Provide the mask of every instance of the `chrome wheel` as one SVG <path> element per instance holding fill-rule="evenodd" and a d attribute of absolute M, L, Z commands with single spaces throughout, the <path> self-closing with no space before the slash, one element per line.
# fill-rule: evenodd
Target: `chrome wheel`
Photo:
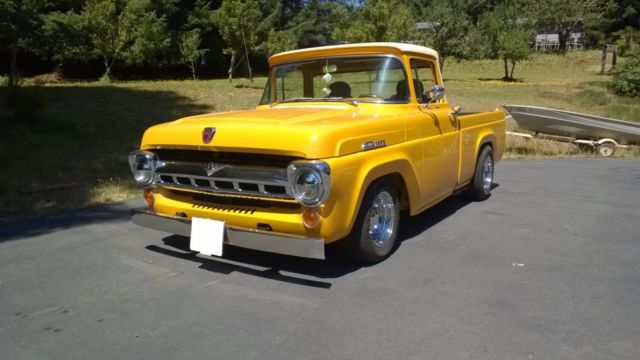
<path fill-rule="evenodd" d="M 368 236 L 377 247 L 384 247 L 391 238 L 393 234 L 396 218 L 395 204 L 393 196 L 388 191 L 381 191 L 374 199 L 372 204 L 368 211 L 366 219 L 368 226 Z"/>
<path fill-rule="evenodd" d="M 493 161 L 491 156 L 485 156 L 482 167 L 482 186 L 484 191 L 487 192 L 491 190 L 491 186 L 493 181 Z"/>

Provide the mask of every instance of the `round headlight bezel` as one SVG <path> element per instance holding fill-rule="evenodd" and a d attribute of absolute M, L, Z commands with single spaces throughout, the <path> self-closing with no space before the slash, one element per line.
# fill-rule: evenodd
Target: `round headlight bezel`
<path fill-rule="evenodd" d="M 301 204 L 308 207 L 315 207 L 324 203 L 327 199 L 329 195 L 330 183 L 330 167 L 326 162 L 313 161 L 311 162 L 295 162 L 290 164 L 287 169 L 287 175 L 292 195 Z M 301 179 L 306 175 L 307 179 Z M 307 185 L 300 182 L 307 182 Z"/>
<path fill-rule="evenodd" d="M 155 176 L 155 170 L 157 158 L 155 154 L 147 151 L 138 150 L 129 154 L 129 165 L 135 181 L 142 186 L 149 186 L 153 184 Z"/>

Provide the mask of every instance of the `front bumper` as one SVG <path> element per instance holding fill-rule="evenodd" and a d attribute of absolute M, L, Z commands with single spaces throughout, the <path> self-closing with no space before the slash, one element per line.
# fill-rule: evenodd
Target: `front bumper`
<path fill-rule="evenodd" d="M 260 230 L 242 228 L 225 225 L 225 236 L 224 243 L 230 245 L 257 250 L 295 256 L 318 259 L 325 259 L 325 251 L 324 240 L 319 238 L 313 238 Z M 132 219 L 133 223 L 145 227 L 157 230 L 189 237 L 191 234 L 191 220 L 186 218 L 172 217 L 157 214 L 145 208 L 140 208 L 136 209 L 132 209 Z"/>

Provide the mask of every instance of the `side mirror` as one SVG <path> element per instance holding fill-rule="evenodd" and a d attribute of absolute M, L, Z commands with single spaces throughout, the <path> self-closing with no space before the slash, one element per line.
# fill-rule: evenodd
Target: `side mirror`
<path fill-rule="evenodd" d="M 433 103 L 438 101 L 443 98 L 444 98 L 445 94 L 445 90 L 444 86 L 438 85 L 434 85 L 428 94 L 429 99 L 429 103 Z"/>

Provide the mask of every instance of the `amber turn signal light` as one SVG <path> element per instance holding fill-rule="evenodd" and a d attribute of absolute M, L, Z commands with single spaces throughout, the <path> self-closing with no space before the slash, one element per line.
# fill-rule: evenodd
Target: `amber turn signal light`
<path fill-rule="evenodd" d="M 154 201 L 154 194 L 152 190 L 150 189 L 145 189 L 143 195 L 145 201 L 150 208 L 153 205 Z"/>
<path fill-rule="evenodd" d="M 319 226 L 321 222 L 321 219 L 320 214 L 316 208 L 309 208 L 304 211 L 302 215 L 302 218 L 304 226 L 311 229 L 315 228 Z"/>

